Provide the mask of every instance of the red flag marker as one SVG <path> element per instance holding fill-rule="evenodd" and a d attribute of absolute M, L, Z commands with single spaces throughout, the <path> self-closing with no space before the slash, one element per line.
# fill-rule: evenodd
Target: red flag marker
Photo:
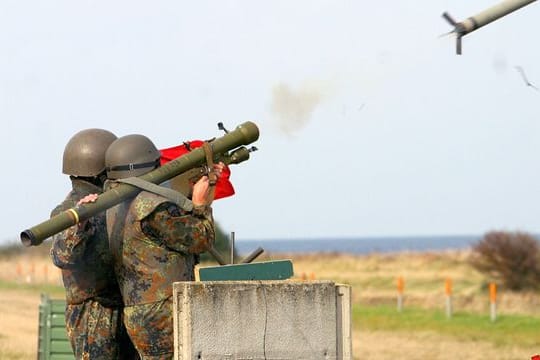
<path fill-rule="evenodd" d="M 192 141 L 186 142 L 181 145 L 176 146 L 163 149 L 160 150 L 161 156 L 160 160 L 161 166 L 183 155 L 189 153 L 193 149 L 200 147 L 204 144 L 204 141 L 196 140 Z M 216 186 L 214 197 L 215 200 L 231 196 L 235 194 L 235 191 L 233 186 L 229 179 L 231 173 L 229 167 L 226 165 L 221 174 L 221 175 L 217 181 Z"/>

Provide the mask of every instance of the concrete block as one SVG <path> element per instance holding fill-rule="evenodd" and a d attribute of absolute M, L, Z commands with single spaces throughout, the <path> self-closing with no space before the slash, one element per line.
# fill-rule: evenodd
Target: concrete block
<path fill-rule="evenodd" d="M 352 359 L 352 353 L 350 311 L 350 286 L 338 285 L 329 281 L 218 281 L 214 282 L 179 282 L 173 284 L 174 304 L 175 360 L 196 359 L 213 360 L 222 359 L 303 359 L 308 360 L 325 359 Z"/>

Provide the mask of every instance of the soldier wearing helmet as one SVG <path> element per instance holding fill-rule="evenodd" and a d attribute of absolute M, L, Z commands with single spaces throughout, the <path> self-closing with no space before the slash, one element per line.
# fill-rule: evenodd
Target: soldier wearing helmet
<path fill-rule="evenodd" d="M 130 341 L 122 321 L 122 312 L 123 304 L 119 287 L 116 279 L 107 237 L 104 214 L 99 214 L 54 236 L 51 251 L 51 257 L 55 265 L 61 269 L 66 295 L 66 329 L 76 359 L 132 359 L 138 357 Z M 117 137 L 111 132 L 101 129 L 86 129 L 75 134 L 66 145 L 63 156 L 63 173 L 70 176 L 72 188 L 65 200 L 52 211 L 51 217 L 76 205 L 94 200 L 102 191 L 105 178 L 105 153 L 108 147 Z"/>
<path fill-rule="evenodd" d="M 138 195 L 107 210 L 106 216 L 110 245 L 114 260 L 115 270 L 124 301 L 124 324 L 141 358 L 146 359 L 173 359 L 173 350 L 172 283 L 176 281 L 187 281 L 194 280 L 194 268 L 198 261 L 198 254 L 212 246 L 215 237 L 212 210 L 208 204 L 209 184 L 208 177 L 204 176 L 194 185 L 192 197 L 185 206 L 181 206 L 151 189 L 141 191 Z M 149 138 L 135 134 L 122 137 L 112 143 L 105 154 L 108 181 L 105 188 L 113 188 L 127 178 L 143 175 L 159 166 L 160 153 Z M 221 173 L 224 164 L 220 164 L 215 167 L 217 174 Z"/>

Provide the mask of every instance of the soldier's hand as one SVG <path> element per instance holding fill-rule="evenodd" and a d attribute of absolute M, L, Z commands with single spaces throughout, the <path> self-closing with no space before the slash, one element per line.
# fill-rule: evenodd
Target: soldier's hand
<path fill-rule="evenodd" d="M 80 205 L 88 203 L 92 203 L 96 201 L 98 197 L 98 194 L 89 194 L 80 199 L 77 203 L 77 206 Z M 87 231 L 93 234 L 94 230 L 92 226 L 89 226 L 89 219 L 85 219 L 87 220 L 82 221 L 77 224 L 79 232 L 80 231 Z"/>
<path fill-rule="evenodd" d="M 217 178 L 221 177 L 221 175 L 225 167 L 225 164 L 223 162 L 219 162 L 219 163 L 213 165 L 214 170 L 215 174 L 216 172 Z"/>
<path fill-rule="evenodd" d="M 209 191 L 209 181 L 208 176 L 203 176 L 194 184 L 193 189 L 192 199 L 193 205 L 198 206 L 207 204 L 207 199 Z"/>
<path fill-rule="evenodd" d="M 192 195 L 192 199 L 193 205 L 197 206 L 204 205 L 208 205 L 213 199 L 209 200 L 210 190 L 210 186 L 215 186 L 215 183 L 211 184 L 210 181 L 209 176 L 202 176 L 193 186 Z M 213 165 L 213 172 L 218 180 L 221 176 L 223 171 L 226 165 L 222 162 L 217 163 Z"/>
<path fill-rule="evenodd" d="M 98 197 L 98 194 L 89 194 L 82 198 L 77 202 L 77 205 L 79 205 L 87 203 L 92 203 L 96 201 Z"/>

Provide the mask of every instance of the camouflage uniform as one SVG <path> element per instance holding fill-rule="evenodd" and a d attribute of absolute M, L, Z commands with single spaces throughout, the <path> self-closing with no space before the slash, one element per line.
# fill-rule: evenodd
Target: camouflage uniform
<path fill-rule="evenodd" d="M 122 311 L 123 303 L 113 268 L 106 230 L 104 214 L 100 214 L 88 220 L 84 229 L 79 229 L 77 225 L 70 228 L 61 233 L 54 236 L 51 251 L 51 256 L 55 265 L 61 269 L 66 295 L 66 327 L 73 351 L 77 359 L 133 359 L 136 355 L 122 322 Z M 74 207 L 79 199 L 89 194 L 103 192 L 100 188 L 90 183 L 80 179 L 72 178 L 72 190 L 64 201 L 52 211 L 51 217 L 67 209 Z"/>
<path fill-rule="evenodd" d="M 124 321 L 127 330 L 142 359 L 173 359 L 172 283 L 178 281 L 194 281 L 194 268 L 198 261 L 198 255 L 212 245 L 215 237 L 211 210 L 208 206 L 195 207 L 192 212 L 185 212 L 165 198 L 142 190 L 134 199 L 107 210 L 107 225 L 117 276 L 125 305 L 124 312 Z"/>

